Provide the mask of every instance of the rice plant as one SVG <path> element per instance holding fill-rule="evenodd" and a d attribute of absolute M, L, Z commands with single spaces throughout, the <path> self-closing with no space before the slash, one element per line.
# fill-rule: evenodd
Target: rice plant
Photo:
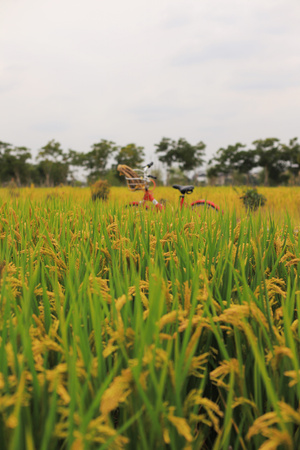
<path fill-rule="evenodd" d="M 3 195 L 0 206 L 0 440 L 7 449 L 182 449 L 294 449 L 300 447 L 300 364 L 299 357 L 300 329 L 298 319 L 300 304 L 299 274 L 300 252 L 296 217 L 279 210 L 246 215 L 234 207 L 233 200 L 222 215 L 205 213 L 199 216 L 190 210 L 179 211 L 172 197 L 163 214 L 149 209 L 134 211 L 124 208 L 127 192 L 121 189 L 108 203 L 93 202 L 85 190 L 70 191 L 66 188 L 55 191 L 56 195 L 49 195 L 49 190 L 28 190 L 13 198 Z"/>

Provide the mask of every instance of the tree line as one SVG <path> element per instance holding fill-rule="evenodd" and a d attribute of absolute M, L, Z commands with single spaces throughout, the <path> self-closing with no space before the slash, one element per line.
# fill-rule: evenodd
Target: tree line
<path fill-rule="evenodd" d="M 10 144 L 0 141 L 0 183 L 4 185 L 12 181 L 18 186 L 29 185 L 33 183 L 39 186 L 56 186 L 62 184 L 75 184 L 79 182 L 76 179 L 76 170 L 80 168 L 84 169 L 89 184 L 100 178 L 110 177 L 114 178 L 116 174 L 116 168 L 118 164 L 139 165 L 143 162 L 144 158 L 143 147 L 136 146 L 135 144 L 129 144 L 123 147 L 117 146 L 114 142 L 102 139 L 101 141 L 92 145 L 90 151 L 86 153 L 73 150 L 64 151 L 60 143 L 54 140 L 50 141 L 38 151 L 37 156 L 33 162 L 32 151 L 26 147 L 16 147 Z M 108 169 L 108 164 L 111 157 L 115 159 L 114 164 Z M 117 176 L 114 181 L 118 184 Z"/>
<path fill-rule="evenodd" d="M 216 154 L 209 162 L 207 174 L 210 179 L 216 179 L 222 175 L 229 178 L 231 182 L 235 180 L 243 184 L 263 184 L 267 186 L 285 185 L 289 183 L 296 184 L 300 184 L 300 144 L 297 138 L 290 139 L 287 145 L 276 138 L 267 138 L 253 141 L 251 147 L 247 148 L 245 144 L 237 143 L 218 150 Z"/>
<path fill-rule="evenodd" d="M 199 172 L 205 161 L 205 153 L 206 145 L 201 141 L 194 146 L 182 137 L 176 141 L 165 137 L 154 147 L 159 160 L 166 171 L 168 184 L 179 182 L 200 182 L 199 174 L 205 175 L 211 184 L 225 184 L 223 183 L 276 185 L 292 183 L 300 185 L 300 144 L 297 138 L 290 139 L 287 145 L 276 138 L 270 138 L 255 140 L 249 148 L 240 142 L 225 148 L 220 148 L 209 162 L 206 172 Z M 117 174 L 116 168 L 118 164 L 125 164 L 133 168 L 140 166 L 145 162 L 144 147 L 131 143 L 124 146 L 119 146 L 112 141 L 103 139 L 91 146 L 91 150 L 87 152 L 80 152 L 73 150 L 64 151 L 59 142 L 52 140 L 39 150 L 37 156 L 33 162 L 31 150 L 25 146 L 17 147 L 0 141 L 0 183 L 4 185 L 12 181 L 19 186 L 29 185 L 33 183 L 40 186 L 56 186 L 62 184 L 76 184 L 76 169 L 83 168 L 89 184 L 100 178 L 107 179 L 113 185 L 121 185 L 125 180 Z M 162 173 L 161 169 L 156 169 L 156 175 L 162 181 Z"/>

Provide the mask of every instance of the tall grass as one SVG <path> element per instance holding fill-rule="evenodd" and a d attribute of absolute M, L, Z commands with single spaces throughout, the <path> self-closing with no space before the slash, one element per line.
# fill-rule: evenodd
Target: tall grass
<path fill-rule="evenodd" d="M 106 204 L 88 201 L 79 189 L 79 196 L 35 194 L 9 199 L 0 205 L 0 261 L 1 283 L 0 310 L 0 440 L 9 449 L 117 449 L 124 448 L 149 449 L 234 449 L 299 448 L 300 400 L 299 323 L 300 292 L 298 284 L 300 256 L 297 224 L 288 214 L 278 222 L 272 214 L 247 215 L 228 207 L 223 215 L 204 213 L 198 217 L 189 209 L 179 212 L 175 205 L 164 212 L 127 210 L 116 200 Z"/>

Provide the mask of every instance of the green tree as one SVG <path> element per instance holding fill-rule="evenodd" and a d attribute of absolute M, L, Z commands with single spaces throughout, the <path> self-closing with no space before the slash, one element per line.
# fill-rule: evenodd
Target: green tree
<path fill-rule="evenodd" d="M 79 162 L 88 170 L 88 179 L 91 183 L 95 181 L 101 177 L 105 176 L 106 172 L 107 165 L 109 158 L 117 152 L 119 148 L 114 142 L 102 139 L 100 142 L 92 145 L 92 150 L 86 154 L 82 153 L 77 157 Z"/>
<path fill-rule="evenodd" d="M 1 141 L 0 142 L 0 157 L 2 157 L 6 149 L 11 148 L 12 148 L 12 145 L 8 143 Z"/>
<path fill-rule="evenodd" d="M 69 182 L 73 185 L 81 185 L 82 182 L 81 182 L 75 178 L 75 172 L 79 167 L 83 167 L 84 166 L 84 162 L 85 154 L 71 149 L 70 150 L 69 148 L 68 153 L 65 154 L 64 159 L 68 164 L 68 182 Z"/>
<path fill-rule="evenodd" d="M 11 159 L 12 160 L 11 154 L 13 147 L 11 144 L 1 141 L 0 142 L 0 175 L 1 183 L 11 180 L 14 176 L 12 169 Z"/>
<path fill-rule="evenodd" d="M 255 150 L 251 149 L 249 150 L 242 150 L 238 152 L 236 156 L 236 160 L 234 162 L 234 167 L 238 174 L 241 174 L 246 176 L 247 184 L 251 183 L 250 182 L 250 174 L 252 170 L 256 167 L 257 167 L 256 152 Z"/>
<path fill-rule="evenodd" d="M 283 144 L 282 145 L 283 159 L 285 160 L 288 166 L 288 170 L 293 183 L 298 178 L 299 180 L 300 166 L 300 143 L 298 142 L 298 138 L 294 138 L 289 140 L 289 145 Z"/>
<path fill-rule="evenodd" d="M 168 168 L 169 173 L 172 165 L 172 164 L 176 163 L 179 169 L 184 172 L 193 171 L 201 166 L 204 162 L 205 144 L 201 141 L 195 145 L 193 145 L 188 142 L 183 138 L 178 139 L 178 141 L 173 140 L 163 137 L 159 144 L 155 144 L 156 151 L 159 155 L 159 161 L 166 164 Z"/>
<path fill-rule="evenodd" d="M 249 184 L 250 178 L 250 174 L 251 170 L 257 166 L 256 150 L 245 150 L 245 145 L 238 142 L 236 144 L 227 146 L 226 148 L 221 148 L 217 151 L 217 155 L 213 159 L 209 161 L 209 167 L 207 173 L 209 178 L 217 177 L 221 173 L 225 175 L 231 174 L 232 175 L 244 175 L 247 180 L 247 184 Z"/>
<path fill-rule="evenodd" d="M 68 160 L 69 165 L 76 166 L 81 166 L 83 163 L 83 158 L 84 154 L 71 149 L 69 149 L 67 154 L 66 156 L 67 162 Z"/>
<path fill-rule="evenodd" d="M 286 180 L 284 173 L 287 169 L 289 165 L 287 159 L 287 155 L 278 138 L 267 138 L 265 139 L 254 140 L 253 144 L 255 147 L 254 151 L 255 151 L 257 158 L 257 165 L 263 168 L 264 172 L 264 185 L 277 185 L 281 183 Z"/>
<path fill-rule="evenodd" d="M 119 152 L 116 156 L 117 165 L 118 164 L 126 165 L 132 168 L 139 167 L 144 160 L 144 147 L 138 146 L 135 145 L 137 144 L 132 143 L 120 148 Z"/>
<path fill-rule="evenodd" d="M 68 155 L 64 153 L 60 143 L 54 140 L 50 140 L 44 147 L 42 147 L 38 153 L 37 159 L 39 159 L 38 168 L 41 178 L 45 180 L 45 185 L 48 186 L 62 184 L 66 183 L 69 172 L 69 168 Z"/>
<path fill-rule="evenodd" d="M 215 182 L 214 180 L 218 177 L 221 171 L 221 168 L 216 164 L 212 165 L 212 160 L 208 162 L 210 164 L 207 169 L 206 174 L 209 180 L 214 184 Z"/>
<path fill-rule="evenodd" d="M 12 151 L 13 161 L 12 166 L 14 167 L 12 168 L 17 185 L 20 186 L 28 182 L 30 177 L 30 165 L 27 161 L 31 159 L 31 151 L 27 147 L 21 146 L 23 147 L 14 147 Z"/>
<path fill-rule="evenodd" d="M 31 151 L 26 147 L 14 147 L 10 144 L 2 142 L 0 142 L 0 177 L 2 182 L 6 182 L 14 179 L 17 185 L 20 186 L 29 182 L 30 178 L 30 169 L 31 165 L 27 162 L 31 157 Z"/>

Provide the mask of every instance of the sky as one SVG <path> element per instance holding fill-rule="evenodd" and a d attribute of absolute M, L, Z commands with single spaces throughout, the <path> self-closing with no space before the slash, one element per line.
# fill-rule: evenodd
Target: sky
<path fill-rule="evenodd" d="M 110 140 L 121 146 L 134 143 L 145 148 L 146 162 L 153 160 L 157 163 L 155 147 L 164 136 L 176 140 L 182 137 L 192 144 L 202 141 L 206 144 L 206 160 L 210 159 L 219 148 L 239 142 L 249 145 L 256 139 L 276 137 L 285 142 L 294 137 L 300 137 L 300 0 L 58 0 L 0 0 L 0 140 L 14 145 L 30 147 L 34 156 L 51 138 L 60 142 L 63 149 L 88 152 L 93 144 L 103 139 Z"/>

